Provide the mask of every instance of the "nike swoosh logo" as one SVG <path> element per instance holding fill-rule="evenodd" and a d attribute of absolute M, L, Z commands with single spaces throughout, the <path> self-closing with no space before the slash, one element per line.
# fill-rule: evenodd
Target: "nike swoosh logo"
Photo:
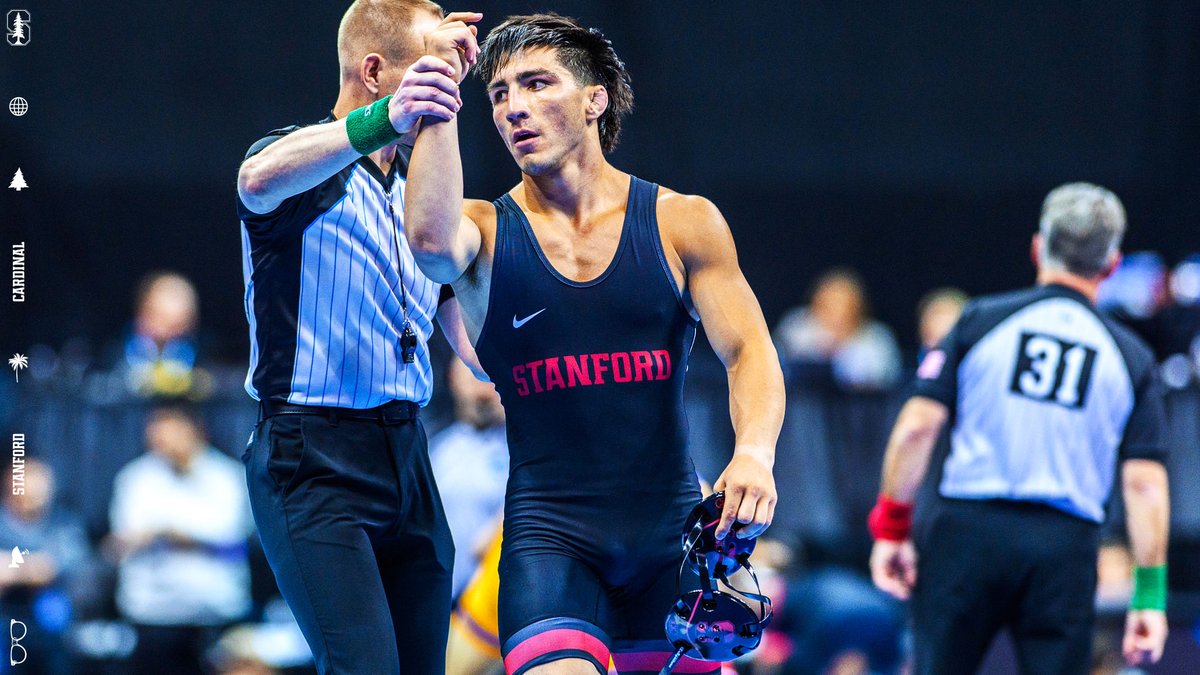
<path fill-rule="evenodd" d="M 514 313 L 512 325 L 515 330 L 520 328 L 535 317 L 546 310 L 546 308 L 544 308 L 522 319 L 519 320 Z"/>

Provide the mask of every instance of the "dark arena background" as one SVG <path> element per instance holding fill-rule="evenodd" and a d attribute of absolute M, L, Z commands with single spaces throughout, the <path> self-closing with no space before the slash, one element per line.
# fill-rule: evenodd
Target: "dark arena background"
<path fill-rule="evenodd" d="M 1189 0 L 1022 3 L 780 3 L 489 1 L 446 9 L 482 11 L 481 35 L 509 14 L 553 10 L 604 30 L 631 71 L 636 103 L 612 162 L 620 169 L 716 202 L 731 225 L 740 260 L 784 355 L 789 401 L 775 472 L 780 497 L 773 538 L 777 578 L 793 614 L 756 662 L 738 665 L 738 673 L 893 672 L 907 655 L 902 609 L 869 586 L 866 515 L 876 497 L 884 445 L 921 353 L 919 304 L 929 291 L 950 286 L 972 296 L 1033 284 L 1029 247 L 1044 194 L 1061 183 L 1086 180 L 1114 190 L 1128 210 L 1127 261 L 1102 294 L 1106 308 L 1152 343 L 1167 383 L 1172 500 L 1170 640 L 1155 673 L 1200 673 L 1200 66 L 1200 4 Z M 237 460 L 258 413 L 242 386 L 249 353 L 235 197 L 238 165 L 248 146 L 274 127 L 319 121 L 337 96 L 335 32 L 347 2 L 76 3 L 10 0 L 0 13 L 27 12 L 26 45 L 0 44 L 0 245 L 13 252 L 14 294 L 22 271 L 24 301 L 0 305 L 0 352 L 28 361 L 0 374 L 0 435 L 13 446 L 13 484 L 46 490 L 49 505 L 4 497 L 0 551 L 16 548 L 12 570 L 0 564 L 0 620 L 20 620 L 29 630 L 0 672 L 127 673 L 136 640 L 179 641 L 181 633 L 137 629 L 126 608 L 170 592 L 130 584 L 208 584 L 212 566 L 160 577 L 111 531 L 123 508 L 119 471 L 149 451 L 146 429 L 164 398 L 189 402 L 211 446 Z M 203 634 L 194 659 L 207 673 L 311 672 L 253 533 L 247 531 L 234 586 L 250 600 L 221 620 L 179 619 Z M 153 271 L 175 271 L 193 286 L 199 314 L 181 367 L 131 368 L 139 287 Z M 693 455 L 703 479 L 714 481 L 733 449 L 724 372 L 704 340 L 698 339 L 686 389 Z M 1129 589 L 1129 559 L 1119 499 L 1114 499 L 1101 560 L 1093 673 L 1142 672 L 1122 669 L 1119 640 Z M 511 187 L 520 176 L 493 126 L 481 82 L 466 83 L 461 123 L 467 196 L 492 199 Z M 879 338 L 844 368 L 833 355 L 788 351 L 788 329 L 820 288 L 840 319 Z M 450 350 L 434 337 L 437 389 L 424 417 L 431 439 L 456 418 L 444 373 Z M 1017 673 L 1012 647 L 1002 635 L 985 662 L 985 673 Z M 32 509 L 61 525 L 26 523 L 20 509 Z M 41 553 L 22 536 L 49 542 Z"/>

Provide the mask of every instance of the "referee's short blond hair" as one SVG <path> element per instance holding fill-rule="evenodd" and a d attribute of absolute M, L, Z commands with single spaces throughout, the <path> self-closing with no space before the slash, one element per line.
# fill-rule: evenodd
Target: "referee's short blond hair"
<path fill-rule="evenodd" d="M 422 45 L 412 30 L 412 21 L 417 12 L 425 11 L 442 18 L 444 10 L 432 0 L 355 0 L 346 11 L 339 25 L 337 45 L 342 80 L 354 79 L 360 61 L 368 54 L 374 52 L 394 61 L 402 63 L 417 60 Z"/>
<path fill-rule="evenodd" d="M 1100 274 L 1107 268 L 1119 250 L 1126 226 L 1126 212 L 1121 202 L 1112 191 L 1085 181 L 1058 186 L 1046 196 L 1042 208 L 1039 229 L 1042 240 L 1041 256 L 1043 265 L 1089 278 Z"/>

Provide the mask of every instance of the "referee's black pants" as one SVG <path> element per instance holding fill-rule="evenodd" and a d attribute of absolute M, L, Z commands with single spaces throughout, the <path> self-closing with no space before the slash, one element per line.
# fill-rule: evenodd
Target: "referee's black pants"
<path fill-rule="evenodd" d="M 1086 675 L 1090 670 L 1099 526 L 1047 506 L 1028 502 L 956 500 L 941 498 L 914 530 L 918 579 L 911 598 L 916 675 L 965 675 L 976 672 L 994 637 L 1005 626 L 1011 631 L 1023 675 Z"/>
<path fill-rule="evenodd" d="M 295 615 L 322 675 L 435 675 L 444 673 L 454 546 L 429 464 L 425 431 L 418 419 L 386 424 L 379 421 L 339 419 L 318 415 L 275 415 L 259 422 L 244 454 L 251 505 L 263 547 L 282 594 Z"/>

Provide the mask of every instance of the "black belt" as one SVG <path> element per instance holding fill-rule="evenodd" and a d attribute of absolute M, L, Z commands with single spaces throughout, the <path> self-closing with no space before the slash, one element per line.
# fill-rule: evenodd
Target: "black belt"
<path fill-rule="evenodd" d="M 262 419 L 277 415 L 313 415 L 327 417 L 330 421 L 335 423 L 340 420 L 352 420 L 373 421 L 385 424 L 398 424 L 416 419 L 419 413 L 420 406 L 412 401 L 395 400 L 374 408 L 364 409 L 301 405 L 269 400 L 260 401 L 260 415 Z"/>

